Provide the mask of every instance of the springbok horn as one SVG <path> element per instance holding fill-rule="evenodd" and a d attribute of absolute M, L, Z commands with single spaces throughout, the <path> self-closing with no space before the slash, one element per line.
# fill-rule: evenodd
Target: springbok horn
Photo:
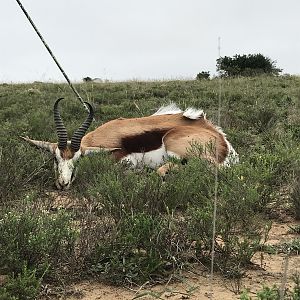
<path fill-rule="evenodd" d="M 55 102 L 54 107 L 54 120 L 56 127 L 58 138 L 58 147 L 60 150 L 64 150 L 67 146 L 67 139 L 68 139 L 67 135 L 67 131 L 64 125 L 59 112 L 58 107 L 59 102 L 65 98 L 60 98 Z"/>
<path fill-rule="evenodd" d="M 31 144 L 36 146 L 36 147 L 44 149 L 50 151 L 52 153 L 56 152 L 55 151 L 56 145 L 57 144 L 44 141 L 32 140 L 28 137 L 25 137 L 21 136 L 19 137 Z"/>
<path fill-rule="evenodd" d="M 81 141 L 83 137 L 88 129 L 93 120 L 94 115 L 94 111 L 92 106 L 88 102 L 84 102 L 89 108 L 89 114 L 87 118 L 83 123 L 77 130 L 73 135 L 71 141 L 71 149 L 75 152 L 77 152 L 80 148 Z"/>

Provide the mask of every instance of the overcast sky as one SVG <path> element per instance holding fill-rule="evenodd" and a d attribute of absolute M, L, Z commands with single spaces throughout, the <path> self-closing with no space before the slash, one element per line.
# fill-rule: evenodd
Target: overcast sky
<path fill-rule="evenodd" d="M 277 61 L 277 66 L 283 69 L 283 73 L 300 74 L 300 0 L 294 0 L 147 0 L 21 0 L 25 7 L 71 80 L 79 81 L 85 76 L 104 78 L 112 80 L 130 80 L 171 79 L 194 78 L 199 71 L 207 71 L 216 74 L 216 60 L 218 56 L 218 37 L 221 37 L 221 56 L 231 56 L 239 54 L 261 53 Z M 0 15 L 0 82 L 61 81 L 65 80 L 26 18 L 15 0 L 1 0 Z"/>

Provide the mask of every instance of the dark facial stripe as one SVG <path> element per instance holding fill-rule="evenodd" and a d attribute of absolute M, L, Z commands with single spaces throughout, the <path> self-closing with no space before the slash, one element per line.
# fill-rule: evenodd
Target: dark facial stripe
<path fill-rule="evenodd" d="M 141 134 L 133 136 L 128 136 L 122 139 L 121 144 L 122 142 L 122 148 L 128 153 L 126 154 L 135 153 L 142 153 L 151 151 L 160 148 L 162 144 L 162 139 L 165 134 L 168 130 L 156 130 L 154 131 L 147 131 Z"/>

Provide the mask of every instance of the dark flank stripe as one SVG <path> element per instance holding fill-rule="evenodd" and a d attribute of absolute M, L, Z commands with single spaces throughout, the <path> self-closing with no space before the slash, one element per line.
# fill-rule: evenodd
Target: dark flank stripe
<path fill-rule="evenodd" d="M 161 147 L 162 143 L 162 139 L 165 134 L 168 130 L 168 129 L 163 130 L 147 131 L 137 135 L 124 137 L 121 141 L 122 146 L 122 150 L 123 148 L 127 154 L 134 153 L 143 153 L 155 150 Z"/>

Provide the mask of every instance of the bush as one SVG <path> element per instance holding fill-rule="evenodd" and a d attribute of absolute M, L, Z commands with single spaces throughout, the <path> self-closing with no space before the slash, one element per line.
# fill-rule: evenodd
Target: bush
<path fill-rule="evenodd" d="M 266 57 L 261 54 L 251 54 L 247 55 L 236 55 L 232 57 L 221 57 L 217 59 L 217 69 L 222 76 L 226 77 L 245 76 L 245 77 L 250 76 L 255 76 L 264 74 L 271 75 L 278 75 L 282 70 L 276 67 L 276 62 L 271 60 L 270 58 Z"/>
<path fill-rule="evenodd" d="M 253 185 L 252 180 L 256 181 L 259 176 L 261 172 L 257 171 L 252 167 L 245 163 L 233 167 L 229 169 L 220 170 L 219 177 L 219 186 L 217 198 L 217 205 L 216 236 L 215 246 L 216 256 L 216 267 L 225 274 L 229 275 L 237 266 L 242 267 L 250 263 L 251 258 L 256 252 L 263 240 L 263 236 L 267 235 L 268 228 L 262 220 L 258 209 L 261 197 L 258 191 Z M 213 216 L 213 206 L 212 202 L 214 185 L 209 184 L 210 194 L 206 201 L 202 202 L 195 202 L 187 209 L 188 229 L 188 235 L 189 239 L 196 242 L 196 252 L 198 257 L 204 261 L 210 260 Z M 208 176 L 208 172 L 206 169 L 206 179 Z M 258 176 L 254 179 L 251 175 Z M 209 176 L 213 177 L 214 173 Z"/>
<path fill-rule="evenodd" d="M 207 161 L 196 159 L 190 159 L 187 165 L 171 170 L 164 183 L 155 172 L 143 168 L 138 172 L 131 170 L 120 164 L 112 167 L 112 163 L 104 154 L 82 162 L 81 172 L 90 179 L 83 188 L 84 179 L 75 187 L 86 191 L 85 197 L 95 204 L 94 212 L 101 220 L 105 218 L 110 225 L 106 229 L 106 233 L 97 234 L 98 240 L 94 245 L 90 245 L 93 250 L 86 258 L 93 266 L 94 272 L 114 282 L 123 282 L 127 280 L 142 282 L 156 278 L 163 278 L 169 269 L 175 272 L 187 264 L 190 259 L 196 258 L 206 264 L 210 261 L 212 228 L 213 205 L 212 200 L 214 196 L 214 169 Z M 259 163 L 252 167 L 249 163 L 240 164 L 229 169 L 220 169 L 220 176 L 218 200 L 218 216 L 216 230 L 216 267 L 229 277 L 232 269 L 245 266 L 250 263 L 251 258 L 259 248 L 268 230 L 260 214 L 265 206 L 262 196 L 266 197 L 267 179 L 270 173 L 269 165 Z M 93 172 L 93 168 L 103 170 L 94 177 L 84 171 Z"/>
<path fill-rule="evenodd" d="M 42 279 L 42 276 L 37 278 L 36 270 L 30 270 L 24 265 L 20 273 L 16 276 L 11 276 L 6 284 L 2 287 L 0 287 L 0 300 L 32 300 L 36 299 L 39 293 L 40 288 Z"/>
<path fill-rule="evenodd" d="M 196 77 L 196 81 L 197 80 L 209 79 L 210 77 L 210 72 L 208 71 L 203 71 L 199 73 L 198 73 Z"/>
<path fill-rule="evenodd" d="M 55 272 L 57 272 L 62 262 L 70 261 L 70 256 L 73 256 L 76 231 L 71 228 L 70 217 L 68 214 L 61 212 L 55 215 L 44 212 L 33 211 L 28 209 L 22 212 L 14 211 L 4 213 L 0 218 L 0 269 L 4 270 L 9 273 L 13 272 L 20 273 L 24 265 L 37 270 L 39 274 L 44 272 L 45 268 L 49 268 L 49 271 L 56 269 Z"/>
<path fill-rule="evenodd" d="M 300 171 L 296 172 L 296 178 L 294 178 L 294 181 L 292 185 L 291 199 L 292 201 L 293 209 L 295 217 L 298 220 L 300 220 L 300 172 L 298 172 Z"/>
<path fill-rule="evenodd" d="M 98 275 L 105 279 L 118 284 L 128 282 L 143 283 L 149 280 L 152 281 L 162 280 L 172 273 L 180 266 L 181 258 L 180 247 L 184 242 L 184 235 L 177 237 L 179 226 L 173 221 L 171 221 L 161 215 L 157 216 L 152 216 L 142 213 L 138 213 L 124 217 L 118 225 L 116 233 L 110 243 L 105 243 L 100 242 L 95 248 L 91 261 L 93 273 Z"/>
<path fill-rule="evenodd" d="M 16 140 L 6 140 L 2 142 L 0 137 L 0 141 L 3 148 L 0 147 L 0 171 L 2 175 L 0 177 L 0 205 L 4 205 L 13 204 L 13 201 L 20 199 L 23 193 L 29 190 L 33 191 L 34 190 L 43 193 L 46 184 L 53 180 L 53 174 L 51 177 L 51 165 L 49 160 L 49 156 L 26 145 L 20 145 L 16 147 Z"/>

